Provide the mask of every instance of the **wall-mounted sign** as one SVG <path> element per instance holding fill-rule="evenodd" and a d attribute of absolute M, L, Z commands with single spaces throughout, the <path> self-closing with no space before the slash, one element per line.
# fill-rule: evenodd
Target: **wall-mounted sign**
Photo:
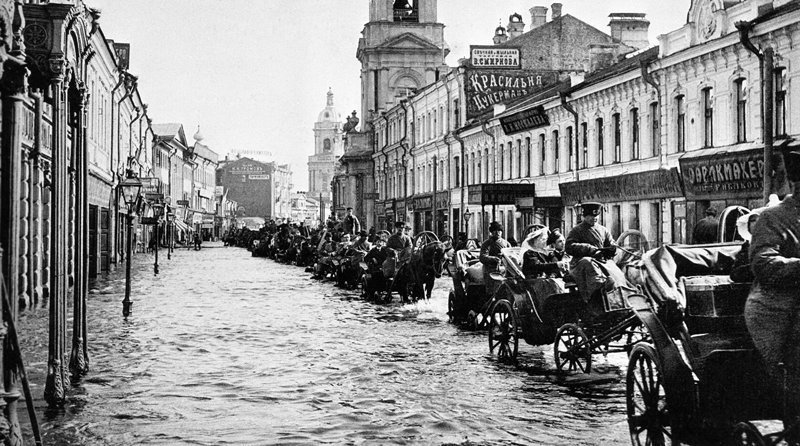
<path fill-rule="evenodd" d="M 498 184 L 488 183 L 484 184 L 472 185 L 468 187 L 468 204 L 473 205 L 502 205 L 515 204 L 517 199 L 521 197 L 535 196 L 535 184 Z"/>
<path fill-rule="evenodd" d="M 450 192 L 442 192 L 436 194 L 436 203 L 435 209 L 445 209 L 449 208 L 450 204 Z"/>
<path fill-rule="evenodd" d="M 144 178 L 139 178 L 142 184 L 141 193 L 159 193 L 159 188 L 160 182 L 159 178 L 151 177 L 146 177 Z"/>
<path fill-rule="evenodd" d="M 431 196 L 426 196 L 424 197 L 417 197 L 413 199 L 413 204 L 414 210 L 418 211 L 423 210 L 428 210 L 432 209 L 433 200 Z"/>
<path fill-rule="evenodd" d="M 556 83 L 558 79 L 557 72 L 553 71 L 545 71 L 490 69 L 467 69 L 466 74 L 465 92 L 467 103 L 467 119 L 471 119 L 489 111 L 494 105 L 506 102 L 541 90 Z"/>
<path fill-rule="evenodd" d="M 158 223 L 158 218 L 156 217 L 141 217 L 139 222 L 143 225 L 157 225 Z"/>
<path fill-rule="evenodd" d="M 760 197 L 763 190 L 764 165 L 762 148 L 738 152 L 726 152 L 694 157 L 689 153 L 679 160 L 686 195 L 687 199 L 715 199 L 731 197 Z"/>
<path fill-rule="evenodd" d="M 164 196 L 160 193 L 145 193 L 144 195 L 146 200 L 152 202 L 157 202 L 163 200 Z"/>
<path fill-rule="evenodd" d="M 470 48 L 470 62 L 473 67 L 490 68 L 521 68 L 520 49 L 507 47 L 485 46 L 472 45 Z"/>
<path fill-rule="evenodd" d="M 660 169 L 630 174 L 583 180 L 576 182 L 567 182 L 559 184 L 562 201 L 566 205 L 570 206 L 580 202 L 590 201 L 613 202 L 678 197 L 683 195 L 680 178 L 676 168 L 670 169 Z"/>
<path fill-rule="evenodd" d="M 245 174 L 243 175 L 252 174 L 259 174 L 265 171 L 264 167 L 260 165 L 251 163 L 243 163 L 232 167 L 229 172 L 232 174 Z"/>
<path fill-rule="evenodd" d="M 500 118 L 501 125 L 506 135 L 510 135 L 516 133 L 531 129 L 548 126 L 549 124 L 549 119 L 542 105 Z"/>
<path fill-rule="evenodd" d="M 176 203 L 179 206 L 187 206 L 189 205 L 189 201 L 187 200 L 177 200 Z"/>
<path fill-rule="evenodd" d="M 119 68 L 122 70 L 126 70 L 129 68 L 130 56 L 130 43 L 123 43 L 113 42 L 113 46 L 117 59 Z"/>
<path fill-rule="evenodd" d="M 250 175 L 247 177 L 251 180 L 269 180 L 270 176 L 271 175 Z"/>

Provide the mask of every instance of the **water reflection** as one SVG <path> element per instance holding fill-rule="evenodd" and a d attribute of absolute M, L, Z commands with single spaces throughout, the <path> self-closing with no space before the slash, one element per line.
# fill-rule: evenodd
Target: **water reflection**
<path fill-rule="evenodd" d="M 48 444 L 83 445 L 198 444 L 430 444 L 479 445 L 546 444 L 623 444 L 628 441 L 624 415 L 624 355 L 595 358 L 610 379 L 601 383 L 577 385 L 555 371 L 551 349 L 521 344 L 519 365 L 499 364 L 489 354 L 485 333 L 462 330 L 446 323 L 447 277 L 438 282 L 430 303 L 375 305 L 358 300 L 356 292 L 335 289 L 331 284 L 312 281 L 302 269 L 251 257 L 246 251 L 222 247 L 195 252 L 176 251 L 171 262 L 163 262 L 160 275 L 153 278 L 151 259 L 142 254 L 134 263 L 133 314 L 126 322 L 120 315 L 124 279 L 116 272 L 95 285 L 89 300 L 90 371 L 87 377 L 70 388 L 67 404 L 59 410 L 46 412 L 42 397 L 46 365 L 47 339 L 47 310 L 33 310 L 22 313 L 19 332 L 33 389 Z"/>

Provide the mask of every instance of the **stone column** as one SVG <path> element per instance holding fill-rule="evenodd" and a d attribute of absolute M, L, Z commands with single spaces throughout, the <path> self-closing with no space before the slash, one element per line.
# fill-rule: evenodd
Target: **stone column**
<path fill-rule="evenodd" d="M 52 235 L 52 187 L 51 166 L 51 162 L 43 162 L 41 171 L 42 179 L 42 206 L 41 218 L 42 244 L 41 267 L 41 305 L 45 306 L 49 305 L 49 299 L 51 295 L 51 283 Z"/>
<path fill-rule="evenodd" d="M 40 94 L 34 94 L 34 146 L 31 167 L 31 204 L 30 235 L 29 278 L 31 286 L 31 306 L 37 307 L 42 300 L 42 246 L 42 205 L 43 175 L 41 171 L 41 141 L 42 99 Z"/>
<path fill-rule="evenodd" d="M 52 221 L 51 290 L 49 304 L 49 336 L 48 367 L 44 393 L 44 398 L 51 407 L 60 406 L 65 400 L 65 378 L 64 357 L 66 333 L 65 312 L 68 289 L 67 274 L 69 239 L 70 177 L 68 160 L 69 150 L 67 146 L 67 84 L 64 78 L 66 63 L 62 55 L 51 56 L 49 62 L 52 75 L 50 86 L 53 98 L 52 159 Z"/>
<path fill-rule="evenodd" d="M 29 265 L 28 256 L 30 255 L 28 234 L 29 236 L 30 216 L 29 195 L 30 185 L 30 168 L 31 164 L 30 155 L 30 151 L 24 145 L 20 144 L 20 168 L 19 201 L 19 212 L 18 216 L 19 222 L 19 258 L 18 281 L 18 293 L 17 297 L 20 307 L 25 307 L 29 304 L 30 288 L 30 284 L 28 280 Z M 23 118 L 24 108 L 24 102 L 20 101 L 20 113 L 19 118 Z"/>
<path fill-rule="evenodd" d="M 73 185 L 75 212 L 73 216 L 75 222 L 73 234 L 76 241 L 73 246 L 75 250 L 73 301 L 73 320 L 72 341 L 69 368 L 72 379 L 76 379 L 88 373 L 88 354 L 85 338 L 87 332 L 86 321 L 86 298 L 88 283 L 88 264 L 86 252 L 86 248 L 88 241 L 88 165 L 87 155 L 88 143 L 86 137 L 86 107 L 89 96 L 85 88 L 79 88 L 77 107 L 75 111 L 76 123 L 73 133 L 73 164 L 74 168 Z"/>
<path fill-rule="evenodd" d="M 0 141 L 2 148 L 2 198 L 0 206 L 0 243 L 5 251 L 2 260 L 3 280 L 8 287 L 7 299 L 2 299 L 4 325 L 0 328 L 0 345 L 3 345 L 1 363 L 3 378 L 3 389 L 2 397 L 4 402 L 2 424 L 2 444 L 7 445 L 21 445 L 22 441 L 17 413 L 17 401 L 20 395 L 17 385 L 17 353 L 6 339 L 6 326 L 17 318 L 17 299 L 23 289 L 19 285 L 20 259 L 21 248 L 20 244 L 21 224 L 20 216 L 22 180 L 22 126 L 24 122 L 24 102 L 27 89 L 27 70 L 22 64 L 9 60 L 4 63 L 0 92 L 2 96 L 2 134 Z"/>

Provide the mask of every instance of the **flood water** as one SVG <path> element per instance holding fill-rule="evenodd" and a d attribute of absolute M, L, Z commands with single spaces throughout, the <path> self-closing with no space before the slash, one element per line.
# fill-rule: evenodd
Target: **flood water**
<path fill-rule="evenodd" d="M 486 333 L 465 331 L 446 322 L 448 276 L 438 281 L 430 303 L 377 305 L 360 301 L 356 291 L 345 291 L 311 279 L 303 269 L 253 257 L 245 250 L 208 243 L 200 252 L 177 250 L 170 261 L 160 253 L 160 276 L 152 275 L 152 255 L 137 254 L 133 266 L 133 315 L 125 321 L 121 314 L 124 285 L 124 267 L 95 283 L 88 303 L 90 366 L 88 377 L 68 388 L 68 402 L 62 410 L 46 410 L 43 396 L 47 353 L 47 309 L 28 310 L 20 314 L 20 338 L 46 444 L 71 445 L 341 445 L 424 444 L 437 445 L 604 445 L 629 443 L 624 404 L 625 354 L 594 357 L 595 366 L 613 378 L 610 383 L 581 386 L 568 385 L 555 371 L 551 347 L 534 347 L 521 343 L 519 365 L 500 364 L 489 355 Z M 19 404 L 26 440 L 32 441 L 23 402 Z"/>

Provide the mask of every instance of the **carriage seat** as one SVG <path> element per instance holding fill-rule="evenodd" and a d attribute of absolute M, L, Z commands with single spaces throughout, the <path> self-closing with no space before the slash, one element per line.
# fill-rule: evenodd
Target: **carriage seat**
<path fill-rule="evenodd" d="M 476 261 L 466 268 L 464 276 L 466 281 L 470 284 L 483 284 L 484 280 L 483 273 L 483 265 L 480 261 Z"/>

